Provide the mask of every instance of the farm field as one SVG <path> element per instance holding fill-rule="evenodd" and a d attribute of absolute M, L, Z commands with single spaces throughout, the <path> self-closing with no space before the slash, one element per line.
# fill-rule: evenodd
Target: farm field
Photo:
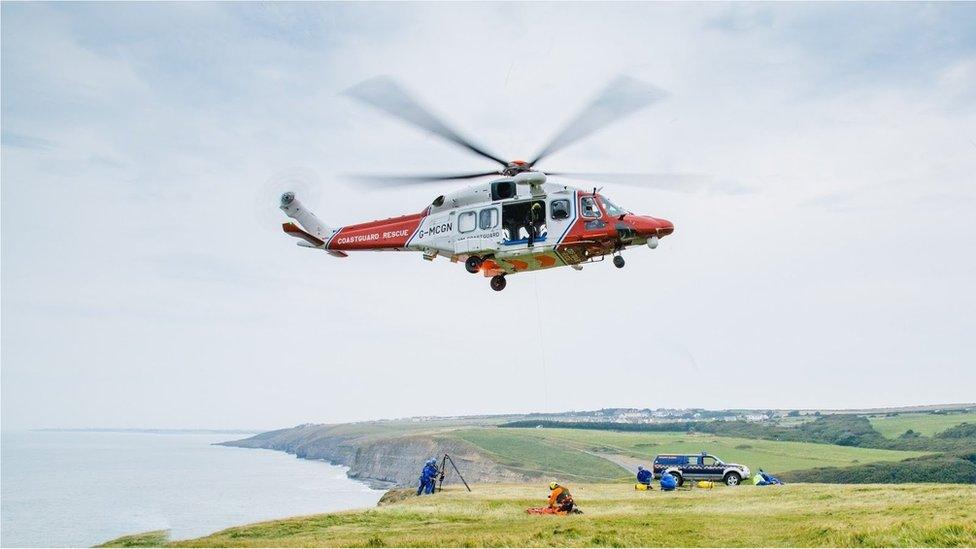
<path fill-rule="evenodd" d="M 620 478 L 620 468 L 605 465 L 607 461 L 593 454 L 615 454 L 646 459 L 648 465 L 657 453 L 695 453 L 705 450 L 727 461 L 748 465 L 753 472 L 760 467 L 774 473 L 817 467 L 854 465 L 882 461 L 897 461 L 926 454 L 919 452 L 873 449 L 812 443 L 771 441 L 718 436 L 711 434 L 614 432 L 598 430 L 485 428 L 454 431 L 451 435 L 483 448 L 503 463 L 533 472 L 544 471 L 565 472 L 575 479 L 605 481 Z"/>
<path fill-rule="evenodd" d="M 169 542 L 170 546 L 205 547 L 289 546 L 379 547 L 394 546 L 462 547 L 467 546 L 525 547 L 563 546 L 572 547 L 603 546 L 759 547 L 916 546 L 963 547 L 976 545 L 976 486 L 916 485 L 834 485 L 798 484 L 776 487 L 746 486 L 672 492 L 636 492 L 627 483 L 570 485 L 571 490 L 585 514 L 568 516 L 526 515 L 524 509 L 543 504 L 547 491 L 543 485 L 476 485 L 472 494 L 455 487 L 432 496 L 417 497 L 402 489 L 387 495 L 390 502 L 368 510 L 290 518 L 227 529 L 202 538 Z M 159 546 L 163 540 L 159 531 L 110 541 L 107 546 Z"/>
<path fill-rule="evenodd" d="M 491 458 L 508 467 L 533 475 L 556 475 L 568 481 L 604 482 L 630 478 L 630 473 L 613 462 L 585 451 L 576 445 L 562 439 L 538 436 L 535 429 L 507 429 L 486 428 L 454 431 L 448 434 L 482 448 Z"/>
<path fill-rule="evenodd" d="M 893 439 L 910 429 L 922 435 L 931 436 L 964 422 L 976 423 L 976 412 L 968 412 L 966 413 L 950 413 L 945 415 L 926 413 L 904 413 L 894 416 L 872 416 L 868 418 L 872 426 L 884 436 Z"/>

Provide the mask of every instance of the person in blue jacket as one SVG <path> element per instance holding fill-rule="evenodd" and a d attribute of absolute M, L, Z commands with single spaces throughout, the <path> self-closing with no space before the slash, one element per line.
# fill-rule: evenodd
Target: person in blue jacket
<path fill-rule="evenodd" d="M 433 494 L 438 470 L 435 458 L 431 458 L 426 462 L 419 479 L 420 481 L 417 492 L 418 496 L 422 494 Z"/>
<path fill-rule="evenodd" d="M 661 475 L 660 481 L 660 486 L 662 491 L 672 491 L 676 489 L 677 485 L 677 480 L 674 476 L 666 472 Z"/>
<path fill-rule="evenodd" d="M 637 483 L 646 485 L 650 488 L 653 478 L 652 472 L 646 469 L 642 466 L 638 466 L 637 479 Z"/>

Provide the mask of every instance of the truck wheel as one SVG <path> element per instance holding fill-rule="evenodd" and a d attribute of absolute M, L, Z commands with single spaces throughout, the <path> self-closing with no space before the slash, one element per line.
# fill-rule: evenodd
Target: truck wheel
<path fill-rule="evenodd" d="M 613 263 L 615 267 L 619 268 L 623 268 L 625 265 L 625 261 L 623 257 L 619 255 L 618 255 L 613 258 Z"/>
<path fill-rule="evenodd" d="M 680 474 L 676 472 L 671 472 L 670 474 L 675 477 L 677 487 L 678 486 L 679 487 L 683 485 L 684 480 Z"/>
<path fill-rule="evenodd" d="M 724 481 L 727 486 L 735 486 L 740 484 L 741 478 L 741 474 L 734 472 L 729 472 L 725 477 Z"/>
<path fill-rule="evenodd" d="M 479 256 L 473 255 L 467 258 L 465 262 L 465 267 L 468 272 L 474 274 L 478 273 L 483 261 Z"/>
<path fill-rule="evenodd" d="M 497 275 L 491 278 L 490 283 L 491 288 L 496 291 L 502 291 L 506 287 L 507 283 L 506 278 L 502 275 Z"/>

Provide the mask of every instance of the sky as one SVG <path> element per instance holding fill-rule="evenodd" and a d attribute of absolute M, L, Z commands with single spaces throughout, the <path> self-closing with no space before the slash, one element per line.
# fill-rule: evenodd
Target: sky
<path fill-rule="evenodd" d="M 27 3 L 2 3 L 2 361 L 0 375 L 3 429 L 50 427 L 277 428 L 300 424 L 428 415 L 545 412 L 613 407 L 848 408 L 976 401 L 976 290 L 976 3 L 441 4 Z M 620 73 L 665 89 L 669 98 L 547 158 L 544 168 L 563 171 L 696 173 L 715 184 L 685 192 L 606 184 L 601 192 L 632 212 L 670 219 L 677 229 L 655 249 L 627 249 L 624 270 L 607 263 L 512 276 L 504 293 L 442 258 L 428 263 L 415 253 L 361 253 L 342 260 L 299 246 L 281 231 L 276 195 L 290 186 L 325 221 L 336 226 L 418 211 L 456 183 L 378 191 L 355 184 L 347 174 L 477 171 L 492 164 L 344 97 L 341 91 L 376 75 L 390 75 L 461 132 L 506 158 L 528 158 L 604 86 Z"/>

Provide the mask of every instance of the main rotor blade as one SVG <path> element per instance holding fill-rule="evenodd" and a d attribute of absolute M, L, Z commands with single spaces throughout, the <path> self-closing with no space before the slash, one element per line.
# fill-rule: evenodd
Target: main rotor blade
<path fill-rule="evenodd" d="M 351 87 L 343 93 L 384 112 L 454 143 L 479 155 L 507 167 L 508 162 L 476 145 L 456 132 L 417 102 L 392 79 L 386 76 L 378 76 Z"/>
<path fill-rule="evenodd" d="M 499 171 L 488 171 L 490 172 L 461 174 L 446 174 L 399 176 L 367 175 L 357 175 L 351 176 L 356 180 L 371 186 L 379 188 L 386 187 L 406 186 L 443 181 L 464 180 L 488 176 L 495 176 L 499 175 Z"/>
<path fill-rule="evenodd" d="M 668 173 L 589 173 L 567 172 L 547 172 L 548 176 L 564 177 L 594 182 L 600 182 L 630 186 L 636 186 L 683 192 L 693 192 L 705 190 L 729 194 L 741 194 L 749 191 L 748 187 L 726 183 L 717 182 L 710 176 L 698 174 Z"/>
<path fill-rule="evenodd" d="M 664 90 L 622 75 L 616 78 L 588 105 L 555 136 L 536 156 L 528 165 L 533 166 L 547 156 L 587 136 L 619 119 L 638 111 L 646 106 L 664 99 L 668 95 Z"/>

